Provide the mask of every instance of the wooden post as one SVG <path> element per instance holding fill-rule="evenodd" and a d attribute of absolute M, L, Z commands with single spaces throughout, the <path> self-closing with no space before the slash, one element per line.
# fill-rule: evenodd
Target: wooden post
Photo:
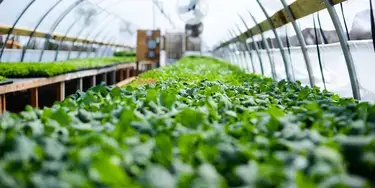
<path fill-rule="evenodd" d="M 31 99 L 30 104 L 31 106 L 37 108 L 39 107 L 38 96 L 38 88 L 33 88 L 31 89 L 30 90 L 30 95 L 31 93 L 30 97 L 30 101 Z"/>
<path fill-rule="evenodd" d="M 0 114 L 4 113 L 6 110 L 6 95 L 5 94 L 1 94 L 0 97 Z"/>
<path fill-rule="evenodd" d="M 103 73 L 102 75 L 102 79 L 106 86 L 107 84 L 108 86 L 107 81 L 107 73 Z"/>
<path fill-rule="evenodd" d="M 127 68 L 126 71 L 126 78 L 130 78 L 132 76 L 131 73 L 131 68 Z"/>
<path fill-rule="evenodd" d="M 111 75 L 111 79 L 110 84 L 107 85 L 112 85 L 116 84 L 116 71 L 112 71 L 110 74 Z"/>
<path fill-rule="evenodd" d="M 61 82 L 57 84 L 57 100 L 59 101 L 63 101 L 65 98 L 65 82 Z"/>
<path fill-rule="evenodd" d="M 78 78 L 77 81 L 77 90 L 83 91 L 83 78 Z"/>
<path fill-rule="evenodd" d="M 139 73 L 139 61 L 136 61 L 136 66 L 135 75 L 133 76 L 137 76 Z"/>
<path fill-rule="evenodd" d="M 96 80 L 96 75 L 92 75 L 94 76 L 91 76 L 90 82 L 90 86 L 93 87 L 97 85 Z"/>
<path fill-rule="evenodd" d="M 122 82 L 120 81 L 124 80 L 124 78 L 123 69 L 119 69 L 118 71 L 117 69 L 117 82 Z"/>

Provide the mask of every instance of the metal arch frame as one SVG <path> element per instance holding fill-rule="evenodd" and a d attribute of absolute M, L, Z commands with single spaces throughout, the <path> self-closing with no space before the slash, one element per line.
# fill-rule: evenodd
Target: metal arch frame
<path fill-rule="evenodd" d="M 311 88 L 315 86 L 315 79 L 313 74 L 313 70 L 312 70 L 310 57 L 309 57 L 307 49 L 306 44 L 299 26 L 298 26 L 296 22 L 295 17 L 292 11 L 288 5 L 285 0 L 280 0 L 283 5 L 285 10 L 287 14 L 291 19 L 291 22 L 294 29 L 296 33 L 297 37 L 298 40 L 301 47 L 302 52 L 305 60 L 306 67 L 308 74 Z"/>
<path fill-rule="evenodd" d="M 238 61 L 237 57 L 235 55 L 234 57 L 234 52 L 232 48 L 231 49 L 231 45 L 228 45 L 229 55 L 230 60 L 231 64 L 237 65 Z"/>
<path fill-rule="evenodd" d="M 107 41 L 108 38 L 108 42 L 109 41 L 107 45 L 103 45 L 106 47 L 101 54 L 102 55 L 99 55 L 99 57 L 103 56 L 106 52 L 109 45 L 108 44 L 112 43 L 110 42 L 116 39 L 116 36 L 112 36 L 110 35 L 104 40 L 102 41 Z M 96 54 L 98 55 L 100 53 Z"/>
<path fill-rule="evenodd" d="M 108 41 L 106 40 L 110 41 L 111 38 L 110 37 L 112 36 L 112 38 L 116 38 L 115 37 L 111 35 L 110 36 L 110 32 L 109 34 L 103 37 L 102 41 Z M 101 57 L 99 56 L 103 55 L 106 49 L 104 49 L 102 54 L 100 55 L 98 50 L 98 53 L 96 55 L 96 57 Z M 106 46 L 104 47 L 108 46 L 109 42 L 108 44 L 102 45 L 100 46 Z"/>
<path fill-rule="evenodd" d="M 246 41 L 243 45 L 245 46 L 246 50 L 243 51 L 243 53 L 241 48 L 241 52 L 243 56 L 245 63 L 245 68 L 248 69 L 246 70 L 250 72 L 249 62 L 248 64 L 247 59 L 246 52 L 244 51 L 248 51 L 249 53 L 249 49 L 246 43 Z M 233 31 L 234 35 L 236 36 L 236 33 L 234 29 L 233 29 L 232 33 Z M 236 28 L 239 30 L 240 34 L 241 33 L 241 29 L 240 31 L 239 27 Z M 252 60 L 250 58 L 250 60 L 252 64 Z M 240 44 L 238 45 L 241 45 L 241 43 L 239 40 Z"/>
<path fill-rule="evenodd" d="M 102 27 L 102 28 L 94 37 L 94 42 L 96 38 L 100 36 L 100 34 L 101 34 L 106 30 L 104 29 L 108 29 L 106 27 Z M 94 44 L 93 42 L 91 45 L 91 48 L 93 48 Z M 89 53 L 87 56 L 88 58 Z M 118 17 L 113 17 L 116 18 Z"/>
<path fill-rule="evenodd" d="M 263 32 L 264 32 L 262 28 L 261 28 L 259 24 L 251 12 L 247 9 L 246 9 L 254 23 L 255 23 L 257 28 L 260 30 L 260 34 L 262 39 L 263 45 L 265 46 L 268 57 L 270 62 L 272 76 L 276 81 L 277 77 L 276 71 L 275 64 L 272 57 L 271 56 L 270 49 L 268 43 L 268 41 L 266 41 L 266 37 L 265 37 Z"/>
<path fill-rule="evenodd" d="M 55 61 L 57 61 L 60 49 L 60 47 L 63 43 L 65 39 L 69 33 L 72 28 L 78 23 L 80 19 L 76 19 L 78 20 L 75 20 L 75 22 L 72 22 L 72 23 L 68 28 L 65 34 L 60 41 L 60 42 L 56 50 L 55 59 Z"/>
<path fill-rule="evenodd" d="M 78 38 L 82 33 L 85 29 L 89 28 L 90 27 L 86 27 L 84 26 L 77 34 L 76 40 L 75 38 L 73 42 L 72 41 L 72 46 L 74 47 L 75 44 L 78 39 Z M 106 13 L 110 15 L 111 14 L 107 12 L 102 10 L 102 11 L 99 12 L 101 13 L 95 14 L 95 17 L 99 17 L 102 13 Z M 73 48 L 72 48 L 70 49 L 69 50 L 67 60 L 70 59 L 71 53 Z M 107 17 L 103 17 L 105 18 L 103 20 L 107 19 Z M 102 21 L 101 19 L 100 21 Z"/>
<path fill-rule="evenodd" d="M 50 37 L 55 31 L 56 29 L 59 25 L 65 18 L 69 13 L 77 7 L 81 5 L 85 0 L 78 0 L 71 5 L 64 11 L 62 13 L 52 25 L 52 26 L 49 31 L 49 36 L 46 36 L 46 40 L 43 48 L 40 55 L 39 60 L 40 61 L 42 61 L 44 53 L 51 38 Z"/>
<path fill-rule="evenodd" d="M 263 5 L 261 4 L 259 0 L 256 0 L 257 3 L 266 17 L 267 20 L 269 25 L 270 25 L 274 34 L 280 50 L 280 52 L 282 56 L 284 63 L 287 79 L 288 81 L 292 81 L 291 78 L 289 63 L 287 56 L 283 48 L 284 48 L 282 43 L 281 39 L 277 33 L 277 32 L 273 23 L 270 19 L 270 17 Z"/>
<path fill-rule="evenodd" d="M 96 34 L 94 38 L 100 37 L 98 36 L 105 31 L 106 27 L 103 27 L 101 31 Z M 102 41 L 105 41 L 103 40 L 107 38 L 104 37 Z M 92 44 L 91 47 L 92 48 L 94 44 Z M 107 33 L 110 34 L 110 33 L 111 32 Z M 99 48 L 101 47 L 100 45 Z M 116 16 L 115 18 L 117 18 Z M 95 42 L 95 39 L 94 40 Z"/>
<path fill-rule="evenodd" d="M 252 65 L 252 67 L 254 67 L 254 58 L 252 54 L 252 50 L 246 41 L 246 38 L 244 41 L 244 44 L 249 54 L 251 63 Z M 242 32 L 240 28 L 236 23 L 235 25 L 239 33 L 241 34 Z M 255 70 L 253 69 L 252 72 L 255 73 Z M 250 68 L 248 65 L 248 69 L 250 70 Z"/>
<path fill-rule="evenodd" d="M 244 63 L 242 58 L 241 55 L 241 49 L 238 43 L 234 43 L 235 48 L 236 48 L 235 54 L 237 57 L 237 51 L 239 52 L 238 56 L 240 57 L 238 57 L 239 61 L 239 67 L 242 68 Z M 228 29 L 229 35 L 229 36 L 233 38 L 234 36 L 235 38 L 235 36 L 230 29 Z"/>
<path fill-rule="evenodd" d="M 106 18 L 107 19 L 109 19 L 109 20 L 108 21 L 111 22 L 113 22 L 111 21 L 117 19 L 117 17 L 116 17 L 111 18 L 111 14 L 110 16 L 109 14 L 109 16 L 102 20 L 101 22 L 105 24 L 100 24 L 99 24 L 95 26 L 95 27 L 91 29 L 93 31 L 97 29 L 98 28 L 102 28 L 99 32 L 99 33 L 106 29 L 105 25 L 106 25 L 107 22 Z M 84 41 L 87 41 L 89 37 L 90 37 L 93 32 L 88 32 L 86 36 L 84 37 Z M 89 43 L 86 42 L 83 42 L 82 46 L 84 46 Z M 82 52 L 83 51 L 79 51 L 79 53 L 78 57 L 80 57 L 80 56 Z M 112 19 L 110 19 L 109 18 L 110 18 Z"/>
<path fill-rule="evenodd" d="M 3 45 L 2 45 L 0 53 L 0 62 L 1 62 L 3 54 L 4 51 L 7 43 L 16 26 L 25 13 L 31 6 L 32 4 L 36 2 L 36 0 L 33 0 L 28 4 L 27 5 L 20 14 L 16 20 L 13 24 L 11 28 L 12 29 L 9 29 L 8 33 Z"/>
<path fill-rule="evenodd" d="M 117 3 L 122 3 L 125 1 L 119 0 L 112 2 L 110 6 L 109 4 L 109 7 L 115 5 L 119 4 Z M 89 34 L 85 37 L 85 40 L 89 40 L 87 39 L 89 38 L 91 33 L 87 33 Z M 118 19 L 118 17 L 108 12 L 106 12 L 110 14 L 110 16 L 113 15 L 115 19 Z M 79 51 L 79 58 L 80 56 L 80 55 L 82 52 L 83 51 Z M 86 44 L 84 41 L 82 45 L 84 46 Z M 97 4 L 99 4 L 105 1 L 106 0 L 104 0 L 99 3 Z M 92 28 L 95 29 L 99 27 L 97 27 Z M 104 21 L 101 22 L 105 23 Z M 89 55 L 89 54 L 90 53 L 86 54 Z M 96 38 L 95 36 L 94 38 Z"/>
<path fill-rule="evenodd" d="M 108 40 L 108 39 L 111 35 L 111 29 L 106 36 L 105 34 L 101 41 L 105 41 Z M 106 46 L 108 45 L 100 45 L 98 49 L 99 49 L 96 54 L 96 57 L 99 57 L 100 56 L 99 52 L 101 47 Z"/>
<path fill-rule="evenodd" d="M 40 19 L 35 27 L 29 37 L 29 39 L 25 46 L 24 46 L 22 50 L 21 59 L 20 61 L 23 62 L 24 60 L 25 55 L 28 47 L 36 31 L 40 25 L 49 14 L 51 12 L 62 2 L 65 0 L 58 0 Z"/>
<path fill-rule="evenodd" d="M 255 41 L 254 38 L 255 40 L 253 33 L 252 33 L 244 19 L 239 15 L 239 16 L 241 20 L 245 26 L 247 30 L 247 33 L 250 35 L 253 42 L 254 48 L 258 56 L 259 61 L 261 69 L 262 76 L 263 74 L 264 76 L 263 63 L 259 50 L 259 49 L 257 45 L 256 43 L 255 45 Z M 255 66 L 253 63 L 253 69 L 256 74 Z"/>
<path fill-rule="evenodd" d="M 332 0 L 323 0 L 324 4 L 325 4 L 335 28 L 337 34 L 339 39 L 340 43 L 346 62 L 351 84 L 354 99 L 360 100 L 361 98 L 360 89 L 358 79 L 353 61 L 353 58 L 348 45 L 347 39 L 341 24 L 337 13 L 333 6 Z"/>
<path fill-rule="evenodd" d="M 72 23 L 69 27 L 64 36 L 60 41 L 60 45 L 59 43 L 57 50 L 56 48 L 55 61 L 57 61 L 60 49 L 60 47 L 69 33 L 72 28 L 78 23 L 80 19 L 78 19 L 73 22 Z M 91 3 L 93 2 L 88 2 L 92 5 L 97 7 L 96 8 L 100 7 L 98 8 L 101 10 L 100 14 L 104 12 L 108 12 L 106 13 L 111 14 L 102 7 L 98 6 L 105 1 L 107 0 L 103 0 L 95 4 Z M 119 16 L 113 15 L 117 17 Z"/>

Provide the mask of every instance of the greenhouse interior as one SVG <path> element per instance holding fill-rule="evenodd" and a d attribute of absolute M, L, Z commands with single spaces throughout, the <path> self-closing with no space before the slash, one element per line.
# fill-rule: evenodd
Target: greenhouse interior
<path fill-rule="evenodd" d="M 81 187 L 150 188 L 250 188 L 255 187 L 316 188 L 375 188 L 375 64 L 375 21 L 373 0 L 97 0 L 0 0 L 0 188 L 77 188 Z"/>

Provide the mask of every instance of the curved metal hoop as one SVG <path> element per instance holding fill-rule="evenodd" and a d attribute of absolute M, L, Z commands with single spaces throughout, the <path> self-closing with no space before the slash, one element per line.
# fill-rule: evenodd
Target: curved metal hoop
<path fill-rule="evenodd" d="M 21 60 L 19 61 L 23 62 L 24 60 L 24 59 L 26 52 L 27 49 L 36 31 L 40 25 L 53 9 L 54 9 L 64 0 L 60 0 L 56 2 L 42 17 L 38 22 L 34 29 L 33 30 L 29 37 L 29 39 L 25 46 L 23 48 L 21 56 Z"/>
<path fill-rule="evenodd" d="M 254 60 L 252 54 L 251 49 L 247 43 L 245 38 L 244 41 L 245 42 L 243 42 L 246 49 L 250 56 L 250 60 L 252 65 L 253 68 L 255 66 L 253 64 L 255 63 L 253 62 Z M 236 24 L 235 23 L 238 33 L 241 34 L 242 32 L 238 25 Z M 248 63 L 246 63 L 247 67 L 247 68 L 250 72 L 250 68 L 248 64 Z M 252 72 L 255 73 L 255 70 L 253 69 Z M 246 58 L 246 55 L 245 56 Z"/>
<path fill-rule="evenodd" d="M 85 1 L 83 0 L 77 0 L 77 1 L 68 7 L 57 19 L 52 25 L 51 29 L 49 30 L 49 34 L 50 36 L 54 33 L 56 29 L 59 25 L 69 13 L 77 7 L 82 3 Z M 50 37 L 47 37 L 43 48 L 40 55 L 39 60 L 40 61 L 42 61 L 44 53 L 50 40 Z"/>
<path fill-rule="evenodd" d="M 286 0 L 280 0 L 283 5 L 286 12 L 289 17 L 291 18 L 292 24 L 297 36 L 297 38 L 301 47 L 302 52 L 305 60 L 306 67 L 308 74 L 311 88 L 315 86 L 315 81 L 313 71 L 311 65 L 310 57 L 309 57 L 306 45 L 306 43 L 303 36 L 299 26 L 297 24 L 295 20 L 295 17 L 292 11 L 288 5 L 285 1 Z"/>
<path fill-rule="evenodd" d="M 276 81 L 277 77 L 276 70 L 274 62 L 271 56 L 270 50 L 267 40 L 266 42 L 266 37 L 265 37 L 263 32 L 264 32 L 262 28 L 261 28 L 259 24 L 251 12 L 247 9 L 247 11 L 255 24 L 256 24 L 257 28 L 259 29 L 263 44 L 265 46 L 266 52 L 267 52 L 270 63 L 271 71 L 273 79 L 275 79 Z"/>
<path fill-rule="evenodd" d="M 24 14 L 36 0 L 32 0 L 23 10 L 20 14 L 16 20 L 13 24 L 10 30 L 8 31 L 7 36 L 4 42 L 4 43 L 1 48 L 0 55 L 0 61 L 1 63 L 2 56 L 5 49 L 5 48 L 10 36 L 13 32 L 15 27 L 18 23 L 21 18 L 22 18 Z"/>
<path fill-rule="evenodd" d="M 269 24 L 272 28 L 272 30 L 274 34 L 280 50 L 280 52 L 282 56 L 284 63 L 287 79 L 288 81 L 292 81 L 291 78 L 291 74 L 290 70 L 289 63 L 287 56 L 283 48 L 284 48 L 281 40 L 277 32 L 273 23 L 270 19 L 270 17 L 267 12 L 263 5 L 262 4 L 259 0 L 256 0 L 256 1 L 264 14 L 266 17 Z"/>
<path fill-rule="evenodd" d="M 95 27 L 90 30 L 93 32 L 88 32 L 86 36 L 84 37 L 84 41 L 87 41 L 88 39 L 95 30 L 99 28 L 99 29 L 102 28 L 98 33 L 98 34 L 102 34 L 100 33 L 106 29 L 105 25 L 106 26 L 109 22 L 110 23 L 114 20 L 118 18 L 116 17 L 112 17 L 114 18 L 109 17 L 112 15 L 109 15 L 109 16 L 105 18 L 105 19 L 100 22 L 104 23 L 101 25 L 99 24 Z M 78 57 L 80 57 L 80 56 L 82 52 L 83 51 L 79 51 L 79 53 Z M 81 45 L 84 46 L 86 45 L 86 42 L 85 42 Z M 88 55 L 90 54 L 88 53 L 87 53 Z M 96 36 L 94 39 L 95 40 Z"/>
<path fill-rule="evenodd" d="M 78 19 L 73 22 L 72 23 L 68 28 L 63 37 L 59 42 L 59 44 L 56 50 L 55 59 L 55 61 L 57 61 L 60 50 L 60 47 L 63 43 L 69 33 L 74 26 L 79 23 L 80 19 Z M 103 7 L 99 7 L 100 11 L 101 10 L 99 14 L 101 14 L 105 12 L 107 12 L 109 14 Z M 94 4 L 92 3 L 94 6 L 98 6 L 105 1 L 107 0 L 101 0 L 101 1 Z M 119 16 L 114 15 L 117 17 Z M 95 16 L 100 16 L 98 15 L 97 15 Z"/>
<path fill-rule="evenodd" d="M 353 94 L 353 97 L 358 100 L 360 100 L 361 99 L 360 90 L 358 79 L 353 61 L 353 58 L 348 45 L 346 36 L 342 27 L 338 16 L 336 11 L 333 6 L 333 4 L 331 0 L 324 0 L 324 2 L 328 11 L 332 21 L 335 27 L 336 32 L 338 36 L 341 46 L 346 62 L 349 75 Z"/>
<path fill-rule="evenodd" d="M 235 56 L 238 57 L 239 63 L 239 67 L 241 68 L 246 67 L 243 65 L 247 63 L 243 61 L 245 60 L 241 57 L 242 52 L 241 54 L 241 50 L 242 51 L 239 44 L 238 43 L 234 43 L 235 49 L 236 47 Z M 235 35 L 229 28 L 228 32 L 229 30 L 229 34 L 232 39 L 233 37 L 234 39 Z M 238 52 L 239 54 L 236 53 Z"/>
<path fill-rule="evenodd" d="M 78 39 L 78 38 L 82 33 L 86 28 L 87 30 L 87 27 L 82 27 L 80 31 L 78 32 L 77 37 L 72 43 L 73 47 L 74 47 L 75 44 Z M 71 53 L 73 49 L 73 48 L 70 48 L 69 50 L 67 59 L 70 59 Z M 98 17 L 103 13 L 108 13 L 104 11 L 99 12 L 101 13 L 94 15 L 97 17 Z M 105 18 L 99 21 L 102 21 L 104 20 L 107 19 L 107 17 L 103 17 Z"/>
<path fill-rule="evenodd" d="M 245 26 L 248 32 L 248 34 L 251 36 L 253 43 L 254 41 L 253 45 L 256 52 L 258 56 L 259 61 L 261 69 L 262 76 L 263 74 L 264 76 L 263 63 L 259 50 L 259 49 L 257 45 L 256 43 L 255 45 L 255 39 L 253 33 L 252 33 L 244 19 L 239 15 L 239 16 L 241 20 Z M 253 68 L 254 72 L 256 72 L 255 69 L 255 67 L 253 63 Z"/>

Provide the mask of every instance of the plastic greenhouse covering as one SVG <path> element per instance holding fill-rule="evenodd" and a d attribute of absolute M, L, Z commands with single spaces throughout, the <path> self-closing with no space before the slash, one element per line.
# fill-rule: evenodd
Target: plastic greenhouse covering
<path fill-rule="evenodd" d="M 178 17 L 176 0 L 33 0 L 17 0 L 17 4 L 12 0 L 2 0 L 0 7 L 0 23 L 4 26 L 29 29 L 47 33 L 55 33 L 65 36 L 72 36 L 89 40 L 100 41 L 134 47 L 136 42 L 136 29 L 159 28 L 162 32 L 183 30 L 184 24 Z M 307 46 L 307 53 L 310 60 L 312 75 L 316 85 L 347 97 L 354 96 L 344 54 L 338 39 L 334 25 L 328 11 L 325 9 L 296 20 L 296 24 L 302 32 Z M 215 48 L 222 42 L 226 41 L 256 25 L 267 19 L 265 13 L 259 5 L 259 2 L 269 16 L 284 8 L 282 1 L 270 0 L 234 0 L 230 1 L 222 0 L 208 0 L 209 8 L 207 16 L 204 20 L 204 31 L 202 36 L 206 50 Z M 349 39 L 348 44 L 355 68 L 359 88 L 360 98 L 364 100 L 375 100 L 375 86 L 372 82 L 372 71 L 375 67 L 373 62 L 374 56 L 374 50 L 371 38 L 370 0 L 348 0 L 334 5 L 341 26 Z M 259 48 L 260 58 L 254 58 L 255 51 L 246 52 L 234 43 L 229 45 L 231 52 L 236 52 L 230 57 L 249 64 L 243 67 L 255 68 L 254 72 L 261 73 L 262 68 L 265 75 L 272 77 L 278 80 L 287 78 L 284 62 L 288 58 L 291 79 L 300 80 L 303 84 L 310 85 L 310 81 L 305 62 L 306 58 L 303 54 L 293 26 L 289 23 L 275 29 L 278 36 L 282 38 L 286 55 L 283 56 L 278 47 L 274 32 L 270 30 L 263 32 L 263 38 L 270 41 L 268 48 Z M 38 50 L 26 50 L 25 61 L 44 61 L 53 60 L 55 52 L 47 50 L 40 59 Z M 16 50 L 6 49 L 1 61 L 19 61 L 20 53 Z M 262 35 L 258 34 L 246 39 L 248 44 L 254 41 L 262 44 Z M 326 37 L 319 35 L 319 45 L 315 41 L 314 28 L 320 32 L 325 32 Z M 17 38 L 20 43 L 24 45 L 28 43 L 30 37 L 24 36 Z M 66 51 L 62 50 L 56 60 L 62 60 L 68 55 Z M 44 38 L 36 38 L 35 43 L 42 49 Z M 106 50 L 106 46 L 95 45 L 100 50 Z M 273 62 L 275 69 L 274 76 L 270 67 Z M 290 0 L 284 0 L 289 5 L 296 1 Z M 93 52 L 84 52 L 89 56 L 94 56 Z M 160 5 L 161 9 L 155 8 L 154 4 Z M 72 52 L 74 57 L 80 55 L 76 52 Z M 71 42 L 61 42 L 66 45 Z M 263 61 L 261 68 L 259 60 Z M 248 65 L 253 61 L 253 67 Z M 82 44 L 76 41 L 76 45 Z M 241 20 L 245 21 L 246 25 Z"/>

